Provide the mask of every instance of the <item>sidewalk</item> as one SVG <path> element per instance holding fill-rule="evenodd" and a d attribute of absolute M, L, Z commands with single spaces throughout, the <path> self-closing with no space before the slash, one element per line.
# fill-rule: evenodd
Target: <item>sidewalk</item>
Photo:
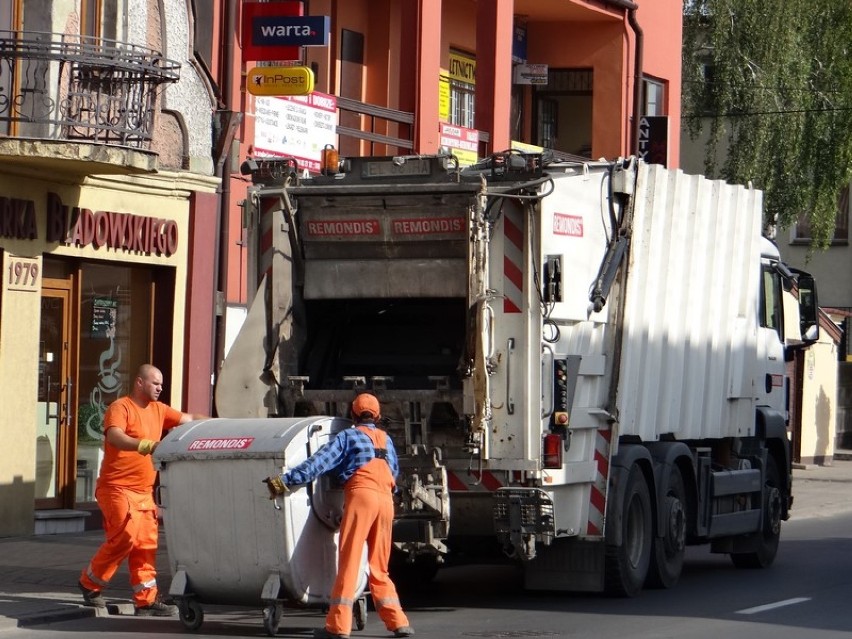
<path fill-rule="evenodd" d="M 76 534 L 48 535 L 0 539 L 0 634 L 10 628 L 105 614 L 132 614 L 131 593 L 126 566 L 122 566 L 105 595 L 110 604 L 105 612 L 82 606 L 77 583 L 81 571 L 104 539 L 101 530 Z M 817 466 L 794 470 L 794 501 L 791 520 L 820 517 L 852 510 L 852 451 L 838 451 L 831 466 Z M 163 593 L 167 591 L 171 582 L 165 539 L 161 531 L 158 559 L 158 581 Z"/>

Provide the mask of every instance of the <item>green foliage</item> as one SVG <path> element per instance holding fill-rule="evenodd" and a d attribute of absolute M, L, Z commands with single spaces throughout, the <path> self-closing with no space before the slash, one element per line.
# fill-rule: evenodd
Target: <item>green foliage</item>
<path fill-rule="evenodd" d="M 694 0 L 684 4 L 684 105 L 685 129 L 694 137 L 705 130 L 710 137 L 704 164 L 708 175 L 739 183 L 751 182 L 764 191 L 766 223 L 788 228 L 802 212 L 809 219 L 814 248 L 826 248 L 833 235 L 839 193 L 852 177 L 852 3 L 847 0 L 787 0 L 769 3 L 756 0 Z M 705 67 L 712 71 L 705 78 Z"/>

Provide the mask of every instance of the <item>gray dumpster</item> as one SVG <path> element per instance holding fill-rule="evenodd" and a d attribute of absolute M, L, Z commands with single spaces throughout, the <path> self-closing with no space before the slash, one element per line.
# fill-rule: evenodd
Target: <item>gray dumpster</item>
<path fill-rule="evenodd" d="M 153 461 L 160 475 L 157 499 L 163 518 L 172 579 L 168 593 L 177 601 L 182 622 L 190 631 L 199 628 L 203 620 L 202 604 L 257 605 L 262 609 L 264 627 L 271 637 L 277 630 L 284 607 L 326 607 L 337 570 L 337 531 L 342 513 L 343 493 L 326 477 L 273 501 L 261 479 L 299 464 L 340 430 L 352 426 L 348 419 L 315 416 L 310 418 L 212 419 L 188 423 L 169 432 L 154 452 Z M 365 549 L 363 577 L 359 586 L 355 611 L 355 627 L 362 629 L 366 620 L 365 594 L 367 569 Z"/>

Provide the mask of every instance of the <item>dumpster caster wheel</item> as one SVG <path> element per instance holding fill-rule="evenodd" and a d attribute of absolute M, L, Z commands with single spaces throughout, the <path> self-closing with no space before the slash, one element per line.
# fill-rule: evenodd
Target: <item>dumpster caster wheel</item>
<path fill-rule="evenodd" d="M 178 604 L 180 620 L 186 629 L 190 631 L 198 630 L 202 624 L 204 619 L 204 614 L 199 602 L 192 600 L 181 600 Z"/>
<path fill-rule="evenodd" d="M 269 636 L 273 636 L 277 633 L 280 622 L 282 616 L 283 608 L 281 604 L 270 604 L 263 609 L 263 623 L 265 631 Z"/>
<path fill-rule="evenodd" d="M 360 631 L 365 629 L 367 618 L 367 603 L 365 597 L 360 597 L 355 603 L 353 613 L 355 624 L 355 628 Z"/>

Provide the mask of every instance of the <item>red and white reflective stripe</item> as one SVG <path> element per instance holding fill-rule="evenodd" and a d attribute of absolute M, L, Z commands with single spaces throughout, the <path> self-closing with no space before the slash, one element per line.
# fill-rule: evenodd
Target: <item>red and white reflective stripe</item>
<path fill-rule="evenodd" d="M 523 306 L 523 216 L 522 211 L 516 207 L 507 205 L 503 210 L 504 246 L 504 270 L 503 275 L 504 313 L 520 313 Z"/>
<path fill-rule="evenodd" d="M 280 199 L 276 196 L 270 196 L 261 198 L 259 208 L 259 225 L 260 239 L 258 248 L 259 254 L 259 264 L 258 283 L 264 275 L 271 275 L 273 252 L 273 236 L 272 231 L 273 225 L 281 209 L 281 204 Z"/>
<path fill-rule="evenodd" d="M 595 454 L 596 472 L 595 480 L 590 489 L 590 495 L 589 512 L 587 528 L 587 534 L 597 536 L 602 535 L 606 506 L 606 500 L 612 432 L 608 426 L 598 430 L 596 436 Z"/>
<path fill-rule="evenodd" d="M 504 485 L 500 479 L 494 474 L 488 471 L 481 472 L 481 481 L 479 481 L 480 476 L 480 472 L 476 471 L 469 471 L 465 473 L 457 473 L 448 469 L 447 471 L 448 487 L 450 491 L 470 491 L 493 492 L 500 488 Z"/>

